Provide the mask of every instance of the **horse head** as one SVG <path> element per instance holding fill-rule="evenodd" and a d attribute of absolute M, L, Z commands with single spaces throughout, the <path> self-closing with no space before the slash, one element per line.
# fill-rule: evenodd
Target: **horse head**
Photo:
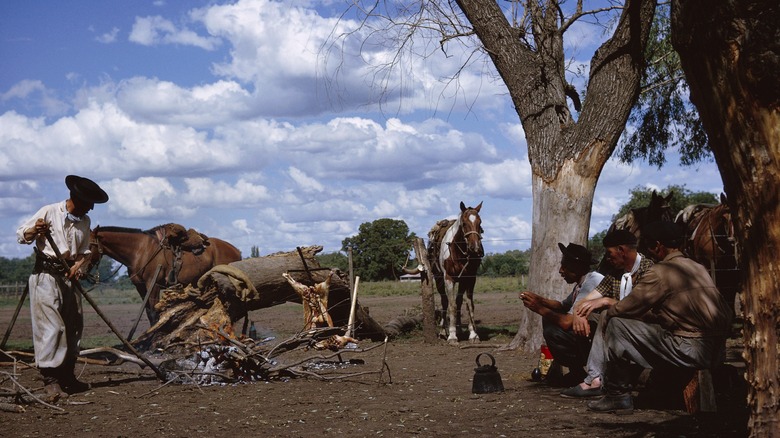
<path fill-rule="evenodd" d="M 482 201 L 475 207 L 467 207 L 461 200 L 460 205 L 461 212 L 459 220 L 462 233 L 466 244 L 467 252 L 471 255 L 476 255 L 481 257 L 485 254 L 481 243 L 483 230 L 481 226 L 481 220 L 479 213 L 482 205 Z"/>
<path fill-rule="evenodd" d="M 89 273 L 96 267 L 98 266 L 102 258 L 103 253 L 103 249 L 102 245 L 100 241 L 99 230 L 99 225 L 95 229 L 91 230 L 89 244 L 90 251 L 89 260 L 87 265 L 86 272 Z"/>
<path fill-rule="evenodd" d="M 644 216 L 642 225 L 658 221 L 669 222 L 674 222 L 674 217 L 670 202 L 673 197 L 673 192 L 671 192 L 665 197 L 659 194 L 654 190 L 652 193 L 650 202 L 644 211 Z"/>

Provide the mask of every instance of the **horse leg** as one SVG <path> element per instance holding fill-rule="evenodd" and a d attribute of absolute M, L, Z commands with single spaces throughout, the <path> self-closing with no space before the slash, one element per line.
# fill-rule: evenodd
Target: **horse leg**
<path fill-rule="evenodd" d="M 448 333 L 447 342 L 451 344 L 458 344 L 457 327 L 456 323 L 458 310 L 457 305 L 457 298 L 454 296 L 455 292 L 455 286 L 454 282 L 448 279 L 445 279 L 445 284 L 448 300 L 447 314 L 448 324 Z"/>
<path fill-rule="evenodd" d="M 469 338 L 469 343 L 479 343 L 480 339 L 476 331 L 476 325 L 474 319 L 474 310 L 473 294 L 475 282 L 470 280 L 460 284 L 460 288 L 464 291 L 459 291 L 459 295 L 462 295 L 465 299 L 468 320 Z"/>
<path fill-rule="evenodd" d="M 446 337 L 447 333 L 446 329 L 447 319 L 448 299 L 446 291 L 444 286 L 444 282 L 443 278 L 439 277 L 435 277 L 434 282 L 438 293 L 439 293 L 441 305 L 441 310 L 440 317 L 438 322 L 439 330 L 439 337 Z"/>

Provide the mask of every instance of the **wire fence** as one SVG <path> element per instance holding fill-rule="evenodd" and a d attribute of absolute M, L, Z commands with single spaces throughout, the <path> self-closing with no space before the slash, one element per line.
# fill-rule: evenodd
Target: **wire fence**
<path fill-rule="evenodd" d="M 26 286 L 26 282 L 13 282 L 15 283 L 0 284 L 0 298 L 12 298 L 21 296 Z"/>

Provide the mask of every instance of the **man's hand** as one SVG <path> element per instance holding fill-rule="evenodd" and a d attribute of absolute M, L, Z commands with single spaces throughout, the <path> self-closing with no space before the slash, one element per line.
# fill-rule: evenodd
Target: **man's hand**
<path fill-rule="evenodd" d="M 34 227 L 29 228 L 24 231 L 24 237 L 27 241 L 31 241 L 37 237 L 45 235 L 49 232 L 50 226 L 43 218 L 38 218 L 33 226 Z"/>
<path fill-rule="evenodd" d="M 49 232 L 50 225 L 42 218 L 38 218 L 35 223 L 34 227 L 36 235 L 44 235 Z"/>
<path fill-rule="evenodd" d="M 579 336 L 588 337 L 590 333 L 591 328 L 587 318 L 582 317 L 572 314 L 572 329 L 575 334 Z"/>
<path fill-rule="evenodd" d="M 68 275 L 68 279 L 75 280 L 79 280 L 87 275 L 85 274 L 84 266 L 88 260 L 84 255 L 78 255 L 73 265 L 69 270 Z"/>
<path fill-rule="evenodd" d="M 598 299 L 588 300 L 582 301 L 576 304 L 574 310 L 574 314 L 581 317 L 586 318 L 590 315 L 590 313 L 603 307 L 606 305 L 604 297 Z"/>
<path fill-rule="evenodd" d="M 519 294 L 519 297 L 522 301 L 525 307 L 535 312 L 537 312 L 543 305 L 543 301 L 544 299 L 540 296 L 529 291 L 524 291 Z"/>

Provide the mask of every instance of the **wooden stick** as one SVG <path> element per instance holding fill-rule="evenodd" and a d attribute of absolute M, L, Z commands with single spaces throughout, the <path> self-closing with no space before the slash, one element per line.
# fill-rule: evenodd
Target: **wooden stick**
<path fill-rule="evenodd" d="M 354 288 L 351 300 L 351 305 L 349 317 L 348 322 L 348 327 L 345 336 L 352 337 L 354 330 L 354 326 L 356 307 L 358 288 L 359 280 L 359 276 L 355 276 L 355 281 Z"/>
<path fill-rule="evenodd" d="M 6 343 L 9 337 L 14 326 L 20 310 L 24 303 L 27 295 L 29 291 L 29 281 L 25 286 L 25 288 L 17 305 L 14 313 L 8 327 L 6 332 L 0 344 L 0 350 L 5 348 Z"/>
<path fill-rule="evenodd" d="M 89 294 L 86 293 L 80 283 L 77 279 L 74 279 L 70 282 L 75 285 L 78 292 L 84 297 L 112 331 L 133 354 L 145 363 L 153 370 L 160 380 L 165 381 L 166 377 L 164 373 L 147 358 L 139 352 L 120 334 L 118 330 L 98 307 L 96 303 Z M 49 243 L 60 261 L 65 267 L 69 266 L 67 262 L 62 255 L 52 237 L 49 231 L 45 235 Z"/>
<path fill-rule="evenodd" d="M 150 278 L 149 283 L 146 287 L 146 294 L 143 301 L 137 317 L 127 337 L 128 341 L 131 340 L 138 325 L 146 307 L 150 297 L 153 292 L 153 288 L 157 287 L 156 280 L 162 268 L 162 264 L 158 264 L 157 268 L 154 275 Z"/>

